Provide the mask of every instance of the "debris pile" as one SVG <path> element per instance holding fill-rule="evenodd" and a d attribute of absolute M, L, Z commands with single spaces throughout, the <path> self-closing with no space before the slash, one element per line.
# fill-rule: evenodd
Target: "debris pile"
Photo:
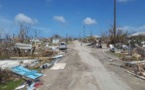
<path fill-rule="evenodd" d="M 13 77 L 14 77 L 16 76 L 11 73 L 13 72 L 7 69 L 1 69 L 0 67 L 0 80 L 1 82 L 0 83 L 2 83 L 9 79 Z"/>
<path fill-rule="evenodd" d="M 128 51 L 125 50 L 125 51 L 120 50 L 120 52 L 118 51 L 113 52 L 112 54 L 117 56 L 121 56 L 120 57 L 117 61 L 117 59 L 110 60 L 110 64 L 113 65 L 114 65 L 124 68 L 126 72 L 127 72 L 143 79 L 145 79 L 145 57 L 144 59 L 145 55 L 145 50 L 141 47 L 137 45 L 136 46 L 133 50 L 132 54 L 130 55 L 129 56 Z M 111 49 L 110 52 L 112 52 Z M 119 59 L 119 63 L 118 61 Z"/>
<path fill-rule="evenodd" d="M 44 46 L 40 44 L 38 45 L 40 46 L 29 44 L 21 43 L 17 43 L 12 46 L 11 52 L 14 52 L 11 54 L 7 54 L 9 55 L 5 56 L 9 58 L 7 59 L 0 60 L 0 83 L 4 83 L 10 80 L 10 79 L 14 81 L 16 80 L 14 79 L 22 79 L 22 81 L 23 81 L 21 85 L 19 83 L 19 86 L 14 90 L 22 90 L 20 89 L 27 90 L 33 90 L 39 88 L 40 85 L 43 85 L 43 81 L 41 81 L 40 77 L 44 75 L 44 76 L 48 76 L 46 75 L 45 74 L 45 70 L 53 66 L 54 65 L 53 70 L 64 69 L 64 68 L 66 64 L 55 64 L 56 63 L 63 57 L 66 52 L 67 51 L 63 51 L 59 50 L 58 46 Z M 3 48 L 0 52 L 2 56 L 4 52 L 4 49 Z M 6 48 L 8 52 L 11 49 L 7 47 Z M 7 86 L 6 86 L 3 88 L 7 88 Z M 5 54 L 7 53 L 6 51 Z"/>
<path fill-rule="evenodd" d="M 43 57 L 50 57 L 54 55 L 57 55 L 59 53 L 56 51 L 50 50 L 48 51 L 44 51 L 42 54 Z"/>

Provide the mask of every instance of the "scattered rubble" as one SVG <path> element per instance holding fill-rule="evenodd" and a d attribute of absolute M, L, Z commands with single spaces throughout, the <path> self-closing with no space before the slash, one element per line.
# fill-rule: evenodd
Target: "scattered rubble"
<path fill-rule="evenodd" d="M 15 90 L 19 90 L 24 89 L 30 90 L 39 89 L 37 88 L 44 83 L 37 79 L 43 76 L 41 75 L 47 76 L 45 73 L 45 69 L 52 67 L 51 69 L 56 70 L 60 69 L 64 69 L 66 64 L 56 63 L 63 57 L 65 56 L 66 50 L 64 51 L 59 50 L 58 46 L 46 46 L 42 47 L 40 43 L 38 47 L 37 45 L 34 46 L 30 44 L 19 43 L 15 43 L 17 44 L 14 44 L 12 51 L 16 50 L 14 54 L 13 52 L 13 55 L 10 55 L 9 59 L 0 60 L 0 79 L 0 83 L 5 83 L 5 81 L 6 81 L 13 77 L 13 79 L 11 79 L 15 81 L 17 79 L 21 78 L 25 80 L 24 84 L 21 85 L 15 88 Z M 7 88 L 7 87 L 8 86 L 4 87 Z M 38 82 L 35 81 L 37 80 Z M 54 68 L 53 66 L 54 64 Z"/>
<path fill-rule="evenodd" d="M 121 55 L 121 57 L 114 59 L 110 58 L 112 57 L 107 57 L 111 60 L 109 61 L 110 63 L 108 64 L 118 66 L 124 68 L 126 72 L 127 72 L 133 75 L 145 80 L 145 57 L 144 59 L 145 55 L 145 51 L 144 48 L 141 47 L 137 45 L 136 46 L 133 50 L 132 55 L 130 55 L 129 56 L 128 51 L 120 51 L 121 52 L 116 51 L 114 52 L 113 53 L 111 49 L 110 52 L 112 52 L 113 56 L 114 55 Z M 129 49 L 127 49 L 128 47 L 126 46 L 125 45 L 124 48 L 126 47 L 126 49 L 127 50 Z M 106 50 L 108 53 L 110 51 L 108 50 L 108 51 Z"/>

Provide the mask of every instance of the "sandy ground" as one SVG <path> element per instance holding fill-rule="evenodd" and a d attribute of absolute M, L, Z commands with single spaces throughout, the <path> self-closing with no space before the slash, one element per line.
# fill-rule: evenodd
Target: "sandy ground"
<path fill-rule="evenodd" d="M 83 44 L 83 46 L 81 47 L 79 42 L 78 41 L 74 41 L 73 43 L 69 45 L 69 46 L 71 50 L 68 51 L 66 55 L 60 62 L 62 63 L 66 63 L 66 65 L 65 69 L 61 70 L 55 70 L 47 69 L 45 72 L 45 74 L 41 79 L 44 83 L 45 84 L 40 87 L 39 86 L 39 90 L 145 90 L 145 84 L 144 86 L 145 81 L 135 77 L 125 72 L 124 71 L 122 68 L 115 66 L 110 65 L 108 61 L 109 61 L 108 54 L 104 53 L 102 49 L 94 49 L 87 46 Z"/>

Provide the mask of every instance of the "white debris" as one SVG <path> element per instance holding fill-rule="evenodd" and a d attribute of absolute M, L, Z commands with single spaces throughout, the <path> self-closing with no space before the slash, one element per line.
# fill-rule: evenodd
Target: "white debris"
<path fill-rule="evenodd" d="M 26 64 L 30 64 L 38 59 L 26 59 L 24 60 L 0 60 L 0 66 L 3 70 L 4 69 L 8 68 L 9 69 L 16 66 L 20 65 L 21 61 L 23 65 Z"/>
<path fill-rule="evenodd" d="M 66 65 L 66 63 L 55 63 L 51 69 L 51 70 L 55 70 L 64 69 Z"/>
<path fill-rule="evenodd" d="M 32 49 L 32 45 L 30 44 L 18 43 L 16 43 L 15 46 L 16 48 L 23 49 Z"/>

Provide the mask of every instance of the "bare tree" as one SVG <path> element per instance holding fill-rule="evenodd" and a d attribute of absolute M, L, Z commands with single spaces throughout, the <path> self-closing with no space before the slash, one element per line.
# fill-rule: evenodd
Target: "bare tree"
<path fill-rule="evenodd" d="M 26 40 L 30 38 L 29 36 L 29 32 L 30 28 L 29 25 L 22 23 L 20 23 L 20 31 L 18 35 L 19 41 L 17 41 L 22 43 Z"/>
<path fill-rule="evenodd" d="M 114 38 L 114 32 L 113 27 L 111 24 L 111 29 L 108 31 L 102 33 L 102 40 L 104 41 L 108 44 L 121 43 L 122 43 L 126 44 L 128 35 L 128 32 L 125 33 L 125 32 L 122 31 L 124 30 L 118 29 L 116 31 L 115 41 Z"/>

